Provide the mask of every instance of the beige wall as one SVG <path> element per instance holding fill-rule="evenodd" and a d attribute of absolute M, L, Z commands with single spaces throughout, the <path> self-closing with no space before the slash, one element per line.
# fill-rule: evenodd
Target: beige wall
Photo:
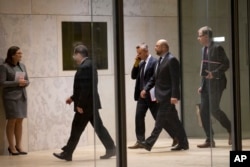
<path fill-rule="evenodd" d="M 65 100 L 72 92 L 73 74 L 61 75 L 59 60 L 61 55 L 59 50 L 61 43 L 58 37 L 60 27 L 58 27 L 58 20 L 63 17 L 67 17 L 72 18 L 81 16 L 81 17 L 94 15 L 100 18 L 111 20 L 110 24 L 109 35 L 112 35 L 112 0 L 32 0 L 0 0 L 0 56 L 5 57 L 8 47 L 12 45 L 17 45 L 21 47 L 24 53 L 22 61 L 27 67 L 31 83 L 28 89 L 28 117 L 25 123 L 24 146 L 30 151 L 61 148 L 66 142 L 69 136 L 72 118 L 73 116 L 72 107 L 65 105 Z M 178 57 L 178 31 L 177 0 L 125 0 L 124 5 L 125 57 L 126 98 L 127 116 L 128 141 L 135 141 L 134 123 L 136 102 L 133 101 L 134 81 L 130 79 L 130 73 L 135 55 L 135 45 L 141 42 L 145 42 L 149 44 L 151 53 L 154 55 L 154 46 L 156 41 L 161 38 L 166 38 L 170 43 L 171 52 Z M 99 70 L 99 92 L 101 97 L 103 109 L 100 111 L 105 125 L 109 130 L 114 139 L 115 137 L 115 111 L 115 107 L 114 88 L 113 53 L 112 49 L 109 58 L 111 60 L 110 69 L 107 73 Z M 81 138 L 79 145 L 86 145 L 93 144 L 94 139 L 94 135 L 92 127 L 88 126 Z M 150 134 L 154 121 L 149 113 L 146 118 L 147 124 L 147 128 L 146 137 Z M 8 146 L 1 135 L 0 145 Z M 93 10 L 90 7 L 92 1 Z M 167 134 L 163 132 L 164 138 Z M 96 142 L 100 143 L 97 138 Z"/>

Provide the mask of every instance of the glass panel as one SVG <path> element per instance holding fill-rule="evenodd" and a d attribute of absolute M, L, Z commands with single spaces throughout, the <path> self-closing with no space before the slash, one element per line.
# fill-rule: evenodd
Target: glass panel
<path fill-rule="evenodd" d="M 182 49 L 181 47 L 182 55 L 181 59 L 182 61 L 182 95 L 184 114 L 184 126 L 186 130 L 190 140 L 194 144 L 192 149 L 203 153 L 198 157 L 203 159 L 202 161 L 196 162 L 202 165 L 206 164 L 208 166 L 212 166 L 211 157 L 211 148 L 199 148 L 196 146 L 204 144 L 206 139 L 206 135 L 203 129 L 203 126 L 201 118 L 201 109 L 200 111 L 201 98 L 198 90 L 201 85 L 201 78 L 200 73 L 202 53 L 202 45 L 198 42 L 199 35 L 202 37 L 202 34 L 199 34 L 197 30 L 203 26 L 208 24 L 207 12 L 208 12 L 207 0 L 193 0 L 189 1 L 181 0 L 181 7 L 181 43 Z"/>
<path fill-rule="evenodd" d="M 239 0 L 239 37 L 240 65 L 240 69 L 241 97 L 241 115 L 242 125 L 241 123 L 242 129 L 242 150 L 250 150 L 250 128 L 249 124 L 250 114 L 249 103 L 250 105 L 249 92 L 249 75 L 250 77 L 249 64 L 250 59 L 249 54 L 249 39 L 250 35 L 249 30 L 249 20 L 250 20 L 248 12 L 249 12 L 249 2 L 246 0 Z"/>
<path fill-rule="evenodd" d="M 232 143 L 231 136 L 232 129 L 231 125 L 233 109 L 233 105 L 232 100 L 233 100 L 232 75 L 232 67 L 231 36 L 231 15 L 230 1 L 226 0 L 219 1 L 209 0 L 207 2 L 207 25 L 212 28 L 212 32 L 208 31 L 208 37 L 211 33 L 212 42 L 208 43 L 207 55 L 204 47 L 203 54 L 203 61 L 207 61 L 209 63 L 203 63 L 204 67 L 206 65 L 208 66 L 203 69 L 207 69 L 208 71 L 205 76 L 204 82 L 204 91 L 208 91 L 201 94 L 201 100 L 204 101 L 203 111 L 209 111 L 211 119 L 207 119 L 207 121 L 210 121 L 210 141 L 212 146 L 214 141 L 216 147 L 212 147 L 212 166 L 229 166 L 229 154 L 228 154 L 232 147 Z M 227 156 L 220 157 L 222 154 Z"/>
<path fill-rule="evenodd" d="M 205 151 L 207 158 L 203 160 L 212 166 L 229 166 L 229 152 L 232 148 L 228 143 L 231 126 L 230 120 L 233 106 L 232 103 L 232 95 L 231 58 L 231 44 L 230 1 L 224 0 L 220 1 L 210 0 L 193 0 L 191 1 L 181 1 L 182 5 L 182 23 L 181 21 L 182 41 L 183 95 L 183 107 L 186 112 L 194 112 L 189 114 L 185 113 L 184 121 L 187 132 L 191 138 L 196 138 L 195 145 L 196 149 Z M 212 31 L 206 31 L 210 29 L 205 27 L 204 26 L 212 27 Z M 209 78 L 208 74 L 212 74 L 211 78 Z M 214 44 L 210 42 L 214 40 Z M 204 27 L 203 29 L 199 28 Z"/>
<path fill-rule="evenodd" d="M 91 1 L 91 25 L 90 42 L 89 51 L 90 55 L 89 56 L 93 63 L 92 73 L 93 87 L 93 97 L 94 123 L 93 125 L 95 129 L 94 141 L 95 153 L 95 166 L 105 166 L 116 167 L 116 137 L 116 130 L 115 111 L 116 99 L 115 98 L 114 73 L 113 69 L 114 65 L 113 59 L 114 51 L 112 46 L 114 45 L 113 38 L 113 26 L 112 22 L 113 18 L 112 13 L 112 9 L 113 5 L 109 2 L 97 1 Z M 109 13 L 105 16 L 97 16 L 101 14 L 96 14 L 98 5 L 98 12 L 102 12 L 106 11 L 107 4 L 109 7 Z M 99 159 L 110 159 L 105 161 L 99 161 Z M 85 40 L 81 42 L 86 43 Z"/>
<path fill-rule="evenodd" d="M 23 121 L 23 149 L 34 153 L 38 151 L 47 150 L 45 154 L 52 158 L 55 163 L 66 160 L 73 160 L 72 166 L 84 165 L 85 166 L 116 166 L 115 147 L 115 106 L 116 105 L 114 80 L 113 43 L 112 5 L 111 1 L 91 1 L 87 0 L 67 1 L 61 1 L 58 4 L 57 0 L 43 1 L 34 0 L 33 2 L 25 0 L 19 1 L 15 1 L 0 0 L 0 58 L 6 58 L 7 49 L 13 45 L 20 46 L 23 53 L 22 62 L 26 65 L 30 80 L 30 84 L 27 88 L 28 96 L 28 118 Z M 0 101 L 0 155 L 7 155 L 8 145 L 5 133 L 5 117 L 2 101 Z M 83 66 L 79 66 L 79 62 L 75 63 L 76 57 L 86 56 L 86 49 L 76 51 L 76 47 L 80 42 L 87 46 L 90 59 L 92 59 L 92 64 L 86 59 Z M 4 159 L 3 167 L 15 164 L 20 164 L 20 158 L 9 158 L 5 156 L 1 156 L 1 166 Z M 65 104 L 66 98 L 75 93 L 76 98 L 70 97 L 74 102 L 70 105 Z M 38 165 L 47 166 L 50 162 L 42 160 Z M 50 149 L 55 149 L 56 154 L 58 159 L 51 154 Z M 98 97 L 97 92 L 99 93 L 102 108 L 99 109 Z M 76 110 L 81 111 L 83 109 L 85 115 L 78 114 Z M 99 161 L 100 157 L 102 159 L 111 158 L 107 161 Z M 96 134 L 91 124 L 86 123 L 90 122 L 96 128 Z M 14 73 L 9 77 L 13 80 Z M 1 87 L 0 94 L 2 100 L 2 89 Z M 99 113 L 102 120 L 99 119 Z M 79 107 L 82 109 L 75 109 Z"/>

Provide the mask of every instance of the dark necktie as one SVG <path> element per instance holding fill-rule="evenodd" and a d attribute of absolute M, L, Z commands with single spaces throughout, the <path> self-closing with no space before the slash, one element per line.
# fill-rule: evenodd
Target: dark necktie
<path fill-rule="evenodd" d="M 208 47 L 205 47 L 204 50 L 204 60 L 208 60 Z"/>
<path fill-rule="evenodd" d="M 201 72 L 201 76 L 207 76 L 207 72 L 205 70 L 209 69 L 208 68 L 208 61 L 207 63 L 208 59 L 208 49 L 209 48 L 205 47 L 203 53 L 202 63 Z"/>
<path fill-rule="evenodd" d="M 141 65 L 140 72 L 140 89 L 142 90 L 144 86 L 144 70 L 146 62 L 144 60 Z"/>
<path fill-rule="evenodd" d="M 157 68 L 156 72 L 157 76 L 158 76 L 161 62 L 162 58 L 161 56 L 158 60 Z"/>

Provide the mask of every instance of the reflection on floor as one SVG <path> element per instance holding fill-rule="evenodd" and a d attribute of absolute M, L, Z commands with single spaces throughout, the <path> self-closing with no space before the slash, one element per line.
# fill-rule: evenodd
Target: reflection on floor
<path fill-rule="evenodd" d="M 171 139 L 159 139 L 151 151 L 151 153 L 143 149 L 137 149 L 135 150 L 127 149 L 127 167 L 152 167 L 152 165 L 156 167 L 196 167 L 207 167 L 212 166 L 221 167 L 225 167 L 229 166 L 229 152 L 232 148 L 227 144 L 227 140 L 216 140 L 216 148 L 211 149 L 207 148 L 205 149 L 201 149 L 196 147 L 197 144 L 201 144 L 204 140 L 196 139 L 189 139 L 190 147 L 189 151 L 182 151 L 176 152 L 170 151 Z M 5 155 L 0 157 L 0 166 L 3 167 L 67 167 L 84 167 L 116 167 L 116 157 L 106 160 L 100 160 L 99 158 L 105 151 L 102 145 L 97 146 L 77 147 L 77 148 L 73 156 L 73 161 L 69 162 L 63 161 L 55 158 L 52 154 L 54 152 L 60 152 L 60 150 L 51 150 L 32 152 L 25 156 L 9 156 Z M 246 150 L 250 150 L 250 140 L 243 140 L 243 148 Z M 133 142 L 129 142 L 128 145 L 133 145 Z"/>

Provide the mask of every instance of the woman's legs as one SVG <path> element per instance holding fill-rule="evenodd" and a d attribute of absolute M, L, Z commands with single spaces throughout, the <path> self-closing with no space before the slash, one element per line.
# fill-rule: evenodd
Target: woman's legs
<path fill-rule="evenodd" d="M 17 151 L 15 147 L 14 140 L 15 133 L 16 119 L 8 119 L 7 121 L 6 130 L 6 134 L 9 145 L 9 148 L 12 153 L 17 153 Z"/>
<path fill-rule="evenodd" d="M 16 147 L 19 151 L 23 151 L 22 146 L 22 128 L 23 118 L 19 118 L 17 119 L 16 120 L 15 128 L 14 132 L 16 141 Z"/>
<path fill-rule="evenodd" d="M 9 148 L 11 152 L 16 153 L 17 153 L 16 147 L 19 151 L 23 151 L 22 148 L 21 141 L 22 143 L 22 126 L 23 118 L 18 118 L 16 119 L 9 119 L 7 120 L 6 131 L 7 139 L 9 144 Z M 14 142 L 14 137 L 15 139 L 16 142 Z"/>

